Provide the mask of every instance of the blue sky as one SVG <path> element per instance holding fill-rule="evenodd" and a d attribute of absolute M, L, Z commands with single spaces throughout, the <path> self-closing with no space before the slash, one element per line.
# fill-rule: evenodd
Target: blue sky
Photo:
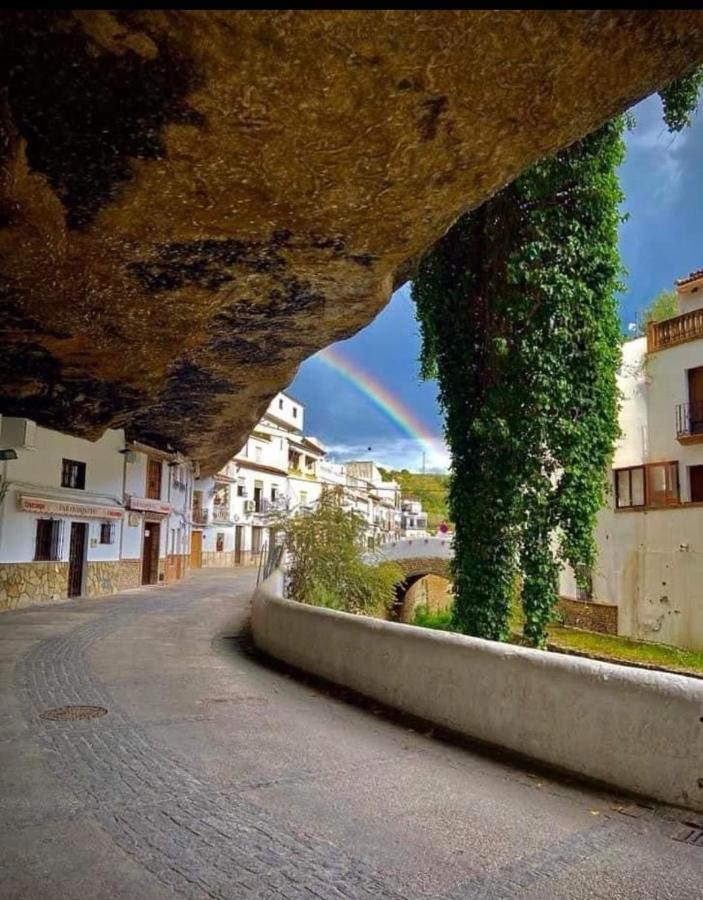
<path fill-rule="evenodd" d="M 654 95 L 634 108 L 637 124 L 626 136 L 628 151 L 620 172 L 629 220 L 621 225 L 620 242 L 621 255 L 627 269 L 626 290 L 621 299 L 621 314 L 624 325 L 634 320 L 641 309 L 663 288 L 671 288 L 675 279 L 703 266 L 703 218 L 700 210 L 703 187 L 703 103 L 700 107 L 691 127 L 678 135 L 669 135 L 662 121 L 660 100 Z M 306 406 L 305 431 L 323 441 L 333 459 L 372 458 L 384 465 L 419 471 L 422 464 L 422 445 L 405 435 L 369 398 L 314 357 L 303 364 L 290 389 Z M 442 434 L 441 417 L 436 399 L 436 384 L 420 382 L 418 367 L 420 341 L 408 284 L 394 294 L 390 302 L 368 327 L 336 347 L 384 385 L 435 434 Z M 442 470 L 448 465 L 448 456 L 438 452 L 426 460 L 427 470 Z"/>

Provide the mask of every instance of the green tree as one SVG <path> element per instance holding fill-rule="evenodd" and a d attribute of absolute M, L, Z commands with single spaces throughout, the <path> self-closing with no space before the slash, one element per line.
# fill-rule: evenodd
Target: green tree
<path fill-rule="evenodd" d="M 345 511 L 332 495 L 323 495 L 315 511 L 308 515 L 292 517 L 285 524 L 288 553 L 288 595 L 297 601 L 343 610 L 348 612 L 382 616 L 390 609 L 395 599 L 395 585 L 403 580 L 403 571 L 395 564 L 387 562 L 372 566 L 365 565 L 362 560 L 363 540 L 366 524 L 357 513 Z"/>
<path fill-rule="evenodd" d="M 662 290 L 647 306 L 638 316 L 638 334 L 642 335 L 646 334 L 647 326 L 650 322 L 658 322 L 677 315 L 678 311 L 678 304 L 676 292 L 669 290 Z"/>

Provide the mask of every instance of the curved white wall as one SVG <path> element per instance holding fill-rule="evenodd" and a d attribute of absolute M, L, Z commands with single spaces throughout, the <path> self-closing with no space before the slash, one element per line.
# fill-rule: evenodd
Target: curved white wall
<path fill-rule="evenodd" d="M 281 599 L 282 573 L 276 572 L 255 594 L 252 621 L 254 642 L 266 653 L 296 667 L 463 734 L 642 795 L 703 810 L 703 681 L 540 651 L 342 613 Z"/>

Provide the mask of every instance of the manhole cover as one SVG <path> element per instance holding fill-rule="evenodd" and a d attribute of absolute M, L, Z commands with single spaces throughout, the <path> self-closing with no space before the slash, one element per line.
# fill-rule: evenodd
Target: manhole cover
<path fill-rule="evenodd" d="M 50 709 L 40 713 L 40 718 L 44 719 L 60 721 L 89 719 L 102 717 L 109 711 L 105 708 L 97 706 L 82 706 L 78 705 Z"/>

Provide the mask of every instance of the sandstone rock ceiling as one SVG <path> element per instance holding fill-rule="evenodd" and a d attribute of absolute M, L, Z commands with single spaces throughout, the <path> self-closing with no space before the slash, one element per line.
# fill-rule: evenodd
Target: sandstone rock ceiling
<path fill-rule="evenodd" d="M 388 11 L 360 12 L 145 11 L 1 12 L 0 152 L 3 158 L 0 203 L 2 352 L 0 360 L 0 412 L 34 416 L 40 423 L 94 439 L 107 427 L 126 427 L 130 435 L 190 453 L 212 471 L 234 452 L 275 391 L 289 384 L 302 360 L 334 340 L 351 335 L 374 318 L 420 254 L 462 213 L 505 185 L 532 161 L 574 140 L 703 59 L 703 11 Z"/>

